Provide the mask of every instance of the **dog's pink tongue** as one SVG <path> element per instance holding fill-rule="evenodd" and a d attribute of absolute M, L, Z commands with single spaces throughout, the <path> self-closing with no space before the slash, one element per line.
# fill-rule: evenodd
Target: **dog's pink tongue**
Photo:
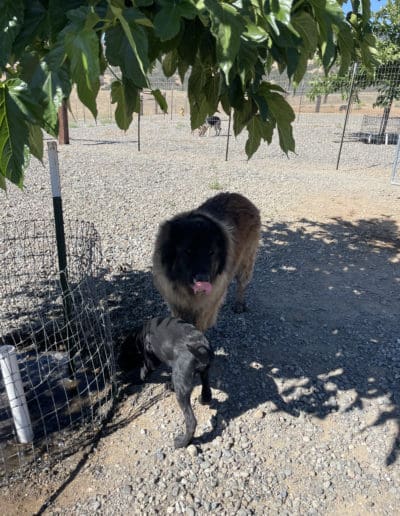
<path fill-rule="evenodd" d="M 192 287 L 194 291 L 195 294 L 199 292 L 203 292 L 207 295 L 209 295 L 210 294 L 212 290 L 212 286 L 211 283 L 207 282 L 200 281 L 196 281 L 193 285 Z"/>

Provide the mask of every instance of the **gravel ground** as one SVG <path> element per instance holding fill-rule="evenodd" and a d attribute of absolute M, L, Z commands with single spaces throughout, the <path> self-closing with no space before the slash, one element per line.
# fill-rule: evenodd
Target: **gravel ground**
<path fill-rule="evenodd" d="M 288 160 L 275 143 L 270 147 L 263 147 L 249 163 L 244 159 L 244 138 L 231 141 L 229 162 L 224 162 L 225 138 L 191 136 L 186 119 L 144 118 L 141 151 L 137 152 L 135 130 L 123 134 L 111 126 L 73 128 L 71 145 L 59 149 L 65 218 L 93 221 L 101 236 L 105 261 L 111 271 L 106 279 L 116 340 L 141 318 L 167 313 L 165 306 L 152 286 L 150 266 L 155 232 L 160 221 L 178 212 L 196 206 L 219 190 L 240 191 L 260 208 L 263 224 L 262 241 L 248 297 L 249 311 L 239 317 L 231 311 L 231 290 L 216 327 L 207 332 L 217 354 L 211 376 L 213 404 L 205 408 L 197 402 L 198 386 L 193 397 L 198 426 L 194 443 L 185 450 L 173 450 L 173 437 L 184 424 L 173 394 L 165 389 L 165 372 L 161 370 L 142 388 L 122 378 L 122 396 L 116 412 L 99 441 L 44 472 L 33 473 L 27 481 L 0 490 L 4 514 L 207 514 L 397 514 L 400 495 L 400 345 L 399 323 L 400 303 L 399 188 L 390 185 L 390 167 L 395 147 L 346 143 L 339 172 L 335 171 L 341 117 L 303 116 L 296 127 L 297 155 Z M 46 168 L 33 162 L 27 175 L 25 194 L 11 188 L 8 196 L 2 195 L 2 221 L 51 215 L 51 201 Z"/>

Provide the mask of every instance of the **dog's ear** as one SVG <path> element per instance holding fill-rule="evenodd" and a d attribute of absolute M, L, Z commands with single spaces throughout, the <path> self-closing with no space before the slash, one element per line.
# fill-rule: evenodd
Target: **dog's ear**
<path fill-rule="evenodd" d="M 165 221 L 160 228 L 160 234 L 162 237 L 160 245 L 161 263 L 168 268 L 172 267 L 175 261 L 176 257 L 176 245 L 171 245 L 174 221 Z"/>
<path fill-rule="evenodd" d="M 204 341 L 204 339 L 200 339 L 202 340 L 198 340 L 192 341 L 187 343 L 187 348 L 196 358 L 202 365 L 208 365 L 213 356 L 213 352 L 207 341 Z"/>

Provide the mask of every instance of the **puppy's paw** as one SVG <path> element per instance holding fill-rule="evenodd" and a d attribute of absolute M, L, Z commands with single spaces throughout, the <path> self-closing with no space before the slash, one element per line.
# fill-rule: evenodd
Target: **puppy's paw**
<path fill-rule="evenodd" d="M 191 440 L 190 436 L 189 439 L 185 434 L 181 434 L 181 435 L 176 436 L 174 440 L 174 445 L 175 449 L 182 448 L 188 446 Z"/>
<path fill-rule="evenodd" d="M 172 381 L 168 381 L 164 383 L 165 387 L 166 392 L 167 391 L 174 392 L 174 386 Z"/>
<path fill-rule="evenodd" d="M 211 390 L 207 390 L 207 391 L 202 392 L 200 397 L 199 398 L 199 402 L 204 405 L 210 404 L 212 400 L 212 395 Z"/>
<path fill-rule="evenodd" d="M 148 374 L 148 370 L 146 366 L 142 366 L 140 370 L 140 379 L 144 382 Z"/>
<path fill-rule="evenodd" d="M 238 314 L 242 313 L 248 310 L 245 302 L 242 302 L 236 301 L 233 307 L 233 311 Z"/>

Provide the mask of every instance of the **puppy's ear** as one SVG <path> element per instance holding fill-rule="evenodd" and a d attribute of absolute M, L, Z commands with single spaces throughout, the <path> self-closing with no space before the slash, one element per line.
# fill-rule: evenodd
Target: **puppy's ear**
<path fill-rule="evenodd" d="M 187 347 L 189 350 L 196 358 L 202 365 L 209 365 L 210 360 L 213 356 L 213 353 L 209 345 L 203 341 L 196 341 L 187 343 Z"/>

